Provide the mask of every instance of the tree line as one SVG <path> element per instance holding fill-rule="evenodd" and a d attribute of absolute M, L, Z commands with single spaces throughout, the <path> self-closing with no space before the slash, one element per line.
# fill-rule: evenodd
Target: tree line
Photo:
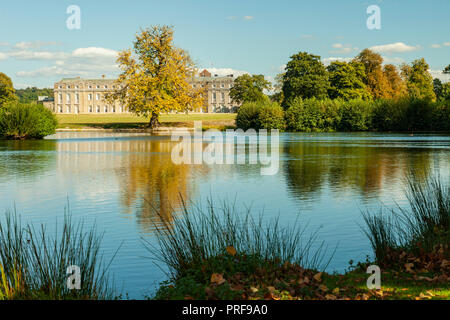
<path fill-rule="evenodd" d="M 275 85 L 265 80 L 262 75 L 244 75 L 237 78 L 230 93 L 233 100 L 243 104 L 238 113 L 236 126 L 246 129 L 252 127 L 256 129 L 276 129 L 294 131 L 360 131 L 369 130 L 392 131 L 450 131 L 450 82 L 444 83 L 430 74 L 428 64 L 424 58 L 418 59 L 409 64 L 402 64 L 399 69 L 391 64 L 385 64 L 381 55 L 369 49 L 365 49 L 350 61 L 333 61 L 326 67 L 319 56 L 304 52 L 292 55 L 283 73 L 277 75 Z M 450 73 L 450 65 L 444 69 L 442 73 Z M 272 95 L 265 95 L 265 91 L 273 91 Z"/>

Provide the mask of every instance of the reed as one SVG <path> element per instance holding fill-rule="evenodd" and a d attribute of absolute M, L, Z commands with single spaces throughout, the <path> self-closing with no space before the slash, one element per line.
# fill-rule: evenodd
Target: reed
<path fill-rule="evenodd" d="M 102 235 L 97 235 L 95 226 L 86 231 L 82 223 L 73 223 L 70 216 L 66 214 L 61 229 L 57 225 L 55 233 L 50 233 L 46 230 L 46 226 L 42 224 L 37 228 L 30 224 L 23 226 L 19 217 L 15 214 L 7 213 L 3 223 L 0 223 L 0 269 L 1 273 L 0 292 L 0 299 L 41 299 L 50 300 L 73 299 L 111 299 L 115 297 L 114 285 L 110 283 L 110 278 L 107 270 L 111 261 L 107 265 L 100 254 Z M 70 290 L 67 284 L 68 279 L 67 268 L 73 265 L 80 267 L 81 273 L 81 288 Z"/>

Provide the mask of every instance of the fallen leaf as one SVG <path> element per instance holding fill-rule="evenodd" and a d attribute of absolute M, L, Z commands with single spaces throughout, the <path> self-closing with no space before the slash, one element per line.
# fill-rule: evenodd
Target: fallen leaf
<path fill-rule="evenodd" d="M 223 284 L 226 280 L 223 278 L 223 274 L 213 273 L 211 277 L 211 283 L 219 285 Z"/>
<path fill-rule="evenodd" d="M 425 299 L 430 299 L 431 297 L 421 292 L 419 296 L 420 298 Z"/>
<path fill-rule="evenodd" d="M 338 295 L 340 291 L 340 290 L 338 287 L 332 290 L 332 292 L 333 294 Z"/>
<path fill-rule="evenodd" d="M 272 286 L 268 286 L 267 288 L 270 293 L 271 293 L 275 292 L 276 289 Z"/>
<path fill-rule="evenodd" d="M 320 272 L 313 276 L 314 280 L 318 281 L 316 282 L 321 282 L 322 272 Z"/>
<path fill-rule="evenodd" d="M 325 294 L 325 299 L 330 300 L 336 300 L 337 298 L 335 295 L 331 294 L 327 294 L 326 296 Z"/>
<path fill-rule="evenodd" d="M 426 294 L 432 297 L 436 295 L 430 290 L 429 290 L 425 292 L 427 293 Z"/>
<path fill-rule="evenodd" d="M 414 265 L 413 263 L 407 263 L 403 266 L 405 266 L 406 272 L 410 273 L 414 273 L 415 272 L 411 269 L 415 266 Z"/>
<path fill-rule="evenodd" d="M 243 290 L 243 286 L 239 284 L 233 284 L 235 285 L 231 285 L 230 288 L 232 291 L 239 291 Z"/>
<path fill-rule="evenodd" d="M 319 289 L 324 292 L 327 292 L 329 290 L 328 287 L 327 287 L 324 285 L 319 285 Z"/>
<path fill-rule="evenodd" d="M 425 280 L 431 282 L 433 281 L 433 279 L 429 277 L 423 276 L 419 276 L 418 275 L 417 280 Z"/>
<path fill-rule="evenodd" d="M 254 287 L 250 287 L 250 291 L 253 293 L 255 293 L 259 291 L 258 289 Z"/>
<path fill-rule="evenodd" d="M 231 256 L 235 256 L 237 253 L 236 249 L 232 246 L 227 246 L 226 249 L 227 253 L 231 255 Z"/>

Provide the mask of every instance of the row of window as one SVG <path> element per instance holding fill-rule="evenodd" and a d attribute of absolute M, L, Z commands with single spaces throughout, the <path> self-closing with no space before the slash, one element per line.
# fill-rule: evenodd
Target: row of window
<path fill-rule="evenodd" d="M 110 106 L 104 106 L 103 109 L 103 113 L 115 113 L 116 111 L 116 107 L 114 106 L 108 107 Z M 100 106 L 96 106 L 95 110 L 93 106 L 89 106 L 88 111 L 90 113 L 98 113 L 102 112 Z M 66 113 L 71 113 L 72 110 L 70 105 L 67 105 L 65 109 L 66 111 Z M 63 106 L 58 106 L 58 112 L 61 113 L 65 113 L 64 110 Z M 74 113 L 79 113 L 79 108 L 77 107 L 74 108 Z M 119 112 L 123 113 L 123 107 L 119 107 Z"/>
<path fill-rule="evenodd" d="M 95 85 L 96 89 L 100 89 L 101 87 L 100 85 Z M 61 85 L 57 87 L 60 89 L 64 89 L 64 86 Z M 73 88 L 75 89 L 79 89 L 79 86 L 77 85 L 76 84 Z M 108 89 L 108 85 L 104 85 L 103 87 L 102 85 L 102 88 L 107 89 Z M 72 89 L 72 88 L 69 84 L 67 87 L 67 89 Z M 89 89 L 93 89 L 93 86 L 91 85 L 88 86 Z M 120 85 L 118 86 L 117 87 L 117 88 L 122 88 L 122 86 Z M 116 87 L 115 85 L 113 85 L 112 88 L 115 89 Z"/>
<path fill-rule="evenodd" d="M 217 84 L 212 84 L 212 88 L 218 88 L 219 86 L 215 85 Z M 225 88 L 225 84 L 221 84 L 220 83 L 220 88 Z M 194 87 L 192 88 L 196 88 L 198 86 L 195 84 L 191 85 Z M 228 88 L 232 88 L 232 84 L 230 84 L 229 83 Z M 199 87 L 203 87 L 205 86 L 204 84 L 200 84 Z"/>
<path fill-rule="evenodd" d="M 58 103 L 63 103 L 63 94 L 59 93 L 61 94 L 58 94 Z M 66 103 L 70 103 L 71 101 L 71 94 L 67 93 L 66 96 Z M 77 92 L 75 95 L 75 103 L 79 103 L 79 95 Z M 96 96 L 96 100 L 99 101 L 102 99 L 101 94 L 97 93 Z M 91 101 L 92 101 L 93 97 L 93 94 L 88 94 L 88 100 Z"/>

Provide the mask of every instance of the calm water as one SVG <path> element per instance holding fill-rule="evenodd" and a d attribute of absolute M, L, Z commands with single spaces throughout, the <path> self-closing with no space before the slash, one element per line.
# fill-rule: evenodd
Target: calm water
<path fill-rule="evenodd" d="M 0 212 L 15 209 L 27 221 L 52 224 L 63 216 L 68 203 L 74 219 L 83 219 L 89 223 L 96 223 L 99 230 L 105 232 L 103 247 L 106 257 L 110 257 L 119 246 L 123 244 L 111 268 L 118 285 L 133 298 L 139 298 L 148 293 L 152 293 L 157 283 L 165 279 L 163 272 L 148 259 L 149 254 L 142 246 L 141 239 L 154 240 L 154 225 L 160 223 L 160 218 L 151 207 L 156 207 L 166 219 L 173 219 L 172 211 L 179 208 L 179 196 L 198 203 L 204 203 L 209 198 L 235 201 L 238 209 L 251 205 L 255 212 L 264 211 L 266 217 L 280 216 L 281 222 L 287 225 L 299 215 L 302 221 L 308 222 L 311 232 L 321 226 L 319 237 L 331 247 L 339 245 L 328 270 L 343 271 L 351 260 L 363 260 L 370 252 L 369 244 L 360 228 L 362 221 L 360 211 L 366 208 L 379 208 L 380 204 L 388 206 L 405 205 L 404 176 L 410 168 L 427 175 L 438 171 L 447 182 L 450 175 L 450 135 L 356 134 L 283 134 L 280 138 L 280 166 L 278 175 L 261 177 L 259 165 L 173 165 L 170 156 L 174 144 L 169 137 L 126 134 L 88 133 L 60 133 L 42 141 L 0 141 Z"/>

